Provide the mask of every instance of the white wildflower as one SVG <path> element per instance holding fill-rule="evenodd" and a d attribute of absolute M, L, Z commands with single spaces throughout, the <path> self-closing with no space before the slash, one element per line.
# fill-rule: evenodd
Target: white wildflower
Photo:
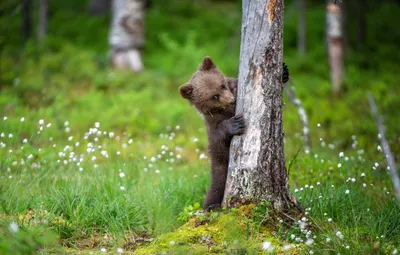
<path fill-rule="evenodd" d="M 271 242 L 267 241 L 266 241 L 262 243 L 262 249 L 268 252 L 273 252 L 274 250 L 274 248 Z"/>
<path fill-rule="evenodd" d="M 108 154 L 107 151 L 103 150 L 101 151 L 101 155 L 107 158 L 108 158 Z"/>
<path fill-rule="evenodd" d="M 341 239 L 345 238 L 344 237 L 344 235 L 339 231 L 337 231 L 336 234 L 336 236 L 340 238 Z"/>
<path fill-rule="evenodd" d="M 11 222 L 9 226 L 9 230 L 14 233 L 18 232 L 19 228 L 19 227 L 17 223 L 13 221 L 14 222 Z"/>
<path fill-rule="evenodd" d="M 25 118 L 23 117 L 19 120 L 22 122 L 26 121 L 25 120 Z"/>
<path fill-rule="evenodd" d="M 119 172 L 119 176 L 122 178 L 126 176 L 125 175 L 122 171 L 120 174 Z"/>

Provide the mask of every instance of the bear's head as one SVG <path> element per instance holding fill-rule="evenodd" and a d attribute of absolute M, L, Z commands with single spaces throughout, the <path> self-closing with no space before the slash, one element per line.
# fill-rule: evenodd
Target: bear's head
<path fill-rule="evenodd" d="M 223 74 L 219 71 L 209 56 L 205 56 L 196 73 L 194 73 L 189 82 L 181 86 L 179 89 L 181 96 L 189 101 L 202 115 L 210 115 L 228 112 L 234 112 L 235 106 L 235 97 L 228 85 Z"/>

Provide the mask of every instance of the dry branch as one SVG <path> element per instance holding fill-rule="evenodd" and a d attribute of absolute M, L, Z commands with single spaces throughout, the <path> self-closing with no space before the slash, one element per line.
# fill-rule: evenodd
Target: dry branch
<path fill-rule="evenodd" d="M 305 142 L 305 150 L 310 150 L 311 146 L 311 142 L 310 138 L 309 129 L 308 118 L 305 109 L 302 104 L 300 100 L 296 97 L 295 90 L 292 80 L 290 79 L 288 83 L 285 84 L 286 86 L 285 92 L 289 100 L 298 110 L 298 114 L 299 114 L 302 126 L 303 137 Z"/>
<path fill-rule="evenodd" d="M 386 141 L 385 130 L 382 118 L 379 114 L 374 98 L 371 94 L 372 93 L 368 93 L 368 99 L 371 110 L 372 115 L 373 115 L 376 121 L 380 137 L 381 146 L 382 146 L 386 159 L 387 162 L 390 169 L 390 174 L 398 200 L 400 201 L 400 181 L 397 170 L 394 158 L 389 146 L 387 139 Z"/>

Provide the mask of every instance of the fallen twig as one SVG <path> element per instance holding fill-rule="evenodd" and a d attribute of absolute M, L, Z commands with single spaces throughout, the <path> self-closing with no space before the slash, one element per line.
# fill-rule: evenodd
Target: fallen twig
<path fill-rule="evenodd" d="M 385 130 L 383 124 L 383 120 L 379 114 L 374 98 L 371 93 L 367 92 L 369 93 L 367 94 L 369 103 L 371 110 L 371 112 L 375 119 L 376 120 L 379 133 L 379 138 L 386 158 L 387 164 L 388 162 L 391 177 L 394 187 L 396 195 L 399 201 L 400 201 L 400 180 L 397 171 L 396 166 L 393 155 L 391 151 L 387 139 L 386 141 Z"/>
<path fill-rule="evenodd" d="M 301 122 L 302 126 L 303 137 L 305 142 L 305 149 L 310 151 L 311 143 L 309 132 L 308 118 L 305 109 L 302 104 L 300 100 L 296 97 L 294 88 L 293 83 L 291 79 L 289 79 L 289 82 L 285 84 L 286 86 L 285 92 L 290 102 L 297 107 Z"/>

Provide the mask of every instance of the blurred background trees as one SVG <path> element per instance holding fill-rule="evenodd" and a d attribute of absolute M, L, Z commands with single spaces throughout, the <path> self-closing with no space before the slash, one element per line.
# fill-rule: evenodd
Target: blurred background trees
<path fill-rule="evenodd" d="M 171 84 L 180 84 L 186 74 L 190 74 L 204 55 L 211 55 L 228 76 L 237 76 L 240 43 L 241 1 L 209 1 L 201 0 L 191 1 L 173 0 L 166 5 L 164 1 L 154 0 L 148 9 L 142 8 L 150 3 L 136 3 L 133 8 L 144 9 L 136 16 L 129 16 L 135 12 L 116 14 L 128 2 L 120 1 L 121 8 L 112 8 L 112 0 L 79 1 L 75 0 L 59 2 L 32 0 L 9 0 L 0 2 L 0 48 L 1 52 L 0 75 L 0 84 L 18 94 L 21 99 L 29 105 L 35 106 L 41 97 L 42 104 L 56 102 L 52 90 L 69 88 L 73 89 L 77 81 L 89 87 L 108 90 L 113 86 L 112 75 L 107 76 L 114 59 L 124 67 L 140 69 L 146 65 L 147 76 L 164 75 L 169 78 Z M 393 17 L 400 13 L 398 0 L 339 1 L 335 6 L 344 5 L 342 38 L 343 44 L 341 61 L 340 92 L 336 100 L 332 98 L 332 84 L 327 33 L 327 2 L 312 0 L 286 0 L 285 4 L 284 61 L 288 63 L 296 89 L 296 94 L 303 102 L 305 109 L 309 115 L 310 125 L 318 120 L 333 133 L 350 135 L 353 123 L 348 122 L 350 116 L 343 114 L 349 103 L 355 104 L 353 116 L 358 118 L 368 108 L 363 92 L 368 89 L 375 93 L 377 101 L 384 104 L 383 113 L 396 106 L 394 94 L 396 80 L 394 74 L 398 70 L 400 32 L 395 25 L 397 21 Z M 289 130 L 298 125 L 298 119 L 288 114 L 286 123 L 290 124 Z M 356 124 L 355 128 L 366 134 L 372 135 L 371 127 Z M 114 33 L 118 39 L 115 44 L 111 39 Z M 127 22 L 117 22 L 117 16 Z M 332 106 L 338 107 L 338 111 L 331 111 Z M 132 37 L 135 31 L 142 35 Z M 337 121 L 345 124 L 336 127 Z M 57 77 L 62 73 L 67 74 L 62 77 Z M 129 61 L 130 57 L 138 61 Z"/>

